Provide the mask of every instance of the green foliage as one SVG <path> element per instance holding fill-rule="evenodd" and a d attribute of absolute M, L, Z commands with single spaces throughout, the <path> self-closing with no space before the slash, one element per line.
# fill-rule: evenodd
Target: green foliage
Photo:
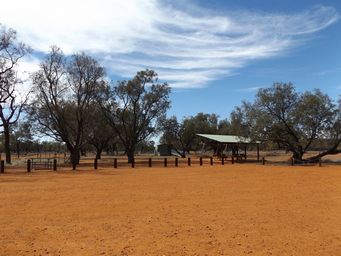
<path fill-rule="evenodd" d="M 231 126 L 228 120 L 223 120 L 219 122 L 217 114 L 210 114 L 198 113 L 197 115 L 184 118 L 181 122 L 178 122 L 177 117 L 173 116 L 163 121 L 163 133 L 160 142 L 166 144 L 170 145 L 183 157 L 192 150 L 196 150 L 200 149 L 200 145 L 201 139 L 197 135 L 198 133 L 215 134 L 229 134 Z"/>
<path fill-rule="evenodd" d="M 340 131 L 338 128 L 340 125 L 340 110 L 336 104 L 334 104 L 328 95 L 324 94 L 319 90 L 309 91 L 302 93 L 296 92 L 295 87 L 290 83 L 275 83 L 272 87 L 264 89 L 260 89 L 257 94 L 254 103 L 243 103 L 241 107 L 238 107 L 232 114 L 240 125 L 242 133 L 251 137 L 256 140 L 260 140 L 275 143 L 280 147 L 292 152 L 295 159 L 302 160 L 303 156 L 317 140 L 331 140 L 330 148 L 314 157 L 310 158 L 311 161 L 326 154 L 339 152 L 338 147 L 340 140 Z"/>
<path fill-rule="evenodd" d="M 88 114 L 89 125 L 87 125 L 87 129 L 85 131 L 87 143 L 93 146 L 96 150 L 96 158 L 100 160 L 102 151 L 107 149 L 118 141 L 118 136 L 113 130 L 104 113 L 98 104 L 92 104 L 92 109 Z"/>
<path fill-rule="evenodd" d="M 129 161 L 133 158 L 137 145 L 142 142 L 147 140 L 151 136 L 156 134 L 159 130 L 159 124 L 165 117 L 166 112 L 170 106 L 169 93 L 170 95 L 170 88 L 167 83 L 157 83 L 158 79 L 157 74 L 152 70 L 139 71 L 132 80 L 118 82 L 117 86 L 109 89 L 106 98 L 100 98 L 99 101 L 110 124 L 114 131 L 118 136 L 123 144 L 128 155 Z"/>

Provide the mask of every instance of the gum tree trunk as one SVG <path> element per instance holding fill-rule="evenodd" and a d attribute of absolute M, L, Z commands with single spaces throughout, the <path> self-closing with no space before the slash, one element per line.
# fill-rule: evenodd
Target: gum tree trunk
<path fill-rule="evenodd" d="M 11 164 L 11 158 L 10 141 L 10 134 L 9 127 L 6 125 L 3 126 L 4 132 L 4 149 L 6 157 L 6 162 L 7 164 Z"/>

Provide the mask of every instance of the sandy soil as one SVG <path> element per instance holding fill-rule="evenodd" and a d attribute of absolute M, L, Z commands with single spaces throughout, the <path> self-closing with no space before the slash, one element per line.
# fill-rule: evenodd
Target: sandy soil
<path fill-rule="evenodd" d="M 341 255 L 341 167 L 335 166 L 316 167 L 264 166 L 252 164 L 237 164 L 231 165 L 208 167 L 135 169 L 113 170 L 107 169 L 51 172 L 43 171 L 30 173 L 0 174 L 0 255 L 209 255 Z"/>

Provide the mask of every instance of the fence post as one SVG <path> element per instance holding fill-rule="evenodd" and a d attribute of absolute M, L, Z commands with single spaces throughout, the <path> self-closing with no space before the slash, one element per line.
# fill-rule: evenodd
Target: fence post
<path fill-rule="evenodd" d="M 117 166 L 117 158 L 114 158 L 114 167 L 116 170 Z"/>
<path fill-rule="evenodd" d="M 148 166 L 151 167 L 152 167 L 152 158 L 149 158 L 148 162 Z"/>
<path fill-rule="evenodd" d="M 29 158 L 27 161 L 27 172 L 31 172 L 31 161 Z"/>
<path fill-rule="evenodd" d="M 53 161 L 53 170 L 56 171 L 57 171 L 57 161 L 55 158 Z"/>
<path fill-rule="evenodd" d="M 134 168 L 135 166 L 135 158 L 132 158 L 131 167 Z"/>
<path fill-rule="evenodd" d="M 231 163 L 234 164 L 234 156 L 232 155 L 231 159 Z"/>
<path fill-rule="evenodd" d="M 3 173 L 4 173 L 5 168 L 5 164 L 4 160 L 1 160 L 0 165 L 0 172 Z"/>
<path fill-rule="evenodd" d="M 212 167 L 213 163 L 213 157 L 210 157 L 210 164 Z"/>
<path fill-rule="evenodd" d="M 291 157 L 291 166 L 294 166 L 294 159 L 295 158 Z"/>
<path fill-rule="evenodd" d="M 262 165 L 265 165 L 265 159 L 266 158 L 262 157 Z"/>
<path fill-rule="evenodd" d="M 96 157 L 94 160 L 94 169 L 96 170 L 98 166 L 98 162 L 96 161 L 98 161 Z"/>
<path fill-rule="evenodd" d="M 178 167 L 178 158 L 175 158 L 175 167 Z"/>
<path fill-rule="evenodd" d="M 200 166 L 204 165 L 203 164 L 203 160 L 201 156 L 200 158 Z"/>
<path fill-rule="evenodd" d="M 224 157 L 222 157 L 222 165 L 224 165 Z"/>
<path fill-rule="evenodd" d="M 319 161 L 319 167 L 322 167 L 322 161 L 320 156 Z"/>
<path fill-rule="evenodd" d="M 167 158 L 164 158 L 164 167 L 167 167 Z"/>
<path fill-rule="evenodd" d="M 188 166 L 191 166 L 191 159 L 192 158 L 188 157 Z"/>

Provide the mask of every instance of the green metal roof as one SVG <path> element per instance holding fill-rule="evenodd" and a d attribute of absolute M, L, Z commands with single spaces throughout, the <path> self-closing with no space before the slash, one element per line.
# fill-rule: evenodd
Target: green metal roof
<path fill-rule="evenodd" d="M 212 140 L 216 141 L 220 143 L 246 143 L 246 144 L 250 143 L 254 143 L 258 144 L 261 142 L 254 142 L 249 138 L 239 136 L 227 135 L 223 135 L 205 134 L 196 134 L 199 136 Z"/>

